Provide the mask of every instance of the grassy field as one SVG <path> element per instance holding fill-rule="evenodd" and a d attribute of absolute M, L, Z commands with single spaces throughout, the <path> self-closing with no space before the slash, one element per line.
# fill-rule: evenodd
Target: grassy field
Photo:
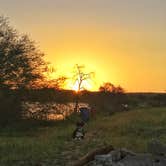
<path fill-rule="evenodd" d="M 11 126 L 4 128 L 0 130 L 0 166 L 13 166 L 18 165 L 28 166 L 32 165 L 37 166 L 43 165 L 41 166 L 54 165 L 59 166 L 64 165 L 68 166 L 72 165 L 72 163 L 92 149 L 102 146 L 106 144 L 112 144 L 113 146 L 118 148 L 123 147 L 127 148 L 136 152 L 146 152 L 147 144 L 152 138 L 158 138 L 161 142 L 166 143 L 166 108 L 149 108 L 145 109 L 141 109 L 133 110 L 127 112 L 117 113 L 109 117 L 106 113 L 98 113 L 95 118 L 90 121 L 85 127 L 86 132 L 86 136 L 84 140 L 80 141 L 73 141 L 71 137 L 73 131 L 75 127 L 75 123 L 79 117 L 72 116 L 68 120 L 64 121 L 50 123 L 46 122 L 34 122 L 36 121 L 26 122 L 27 121 L 16 123 Z"/>

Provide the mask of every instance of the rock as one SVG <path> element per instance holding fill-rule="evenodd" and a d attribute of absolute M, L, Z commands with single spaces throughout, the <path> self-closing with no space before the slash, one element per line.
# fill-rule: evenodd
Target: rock
<path fill-rule="evenodd" d="M 118 163 L 121 163 L 125 166 L 153 166 L 152 156 L 148 154 L 138 154 L 134 156 L 127 155 L 129 156 L 127 156 Z"/>
<path fill-rule="evenodd" d="M 127 156 L 118 163 L 124 164 L 122 165 L 124 166 L 166 166 L 166 158 L 162 156 L 156 157 L 155 157 L 150 154 L 138 154 L 135 156 Z"/>
<path fill-rule="evenodd" d="M 119 162 L 117 163 L 113 163 L 112 166 L 124 166 L 124 164 Z"/>
<path fill-rule="evenodd" d="M 111 155 L 112 159 L 113 162 L 114 160 L 114 162 L 118 161 L 122 159 L 121 154 L 121 150 L 119 148 L 118 150 L 114 150 L 109 153 Z"/>
<path fill-rule="evenodd" d="M 122 148 L 121 150 L 120 148 L 121 158 L 123 158 L 129 155 L 131 156 L 135 156 L 137 154 L 133 152 L 124 148 Z"/>
<path fill-rule="evenodd" d="M 112 161 L 116 162 L 119 161 L 128 155 L 133 156 L 135 156 L 137 154 L 124 148 L 121 149 L 119 149 L 111 151 L 109 154 L 111 154 L 112 158 Z"/>
<path fill-rule="evenodd" d="M 105 155 L 97 155 L 95 156 L 95 160 L 89 163 L 87 166 L 166 166 L 166 157 L 164 156 L 155 156 L 149 153 L 141 154 L 137 154 L 131 151 L 129 151 L 126 149 L 119 149 L 117 150 L 111 151 L 111 152 Z"/>
<path fill-rule="evenodd" d="M 148 152 L 154 154 L 152 155 L 157 155 L 166 156 L 166 145 L 165 145 L 161 143 L 157 140 L 152 140 L 152 141 L 148 143 L 147 148 Z"/>
<path fill-rule="evenodd" d="M 110 157 L 112 160 L 112 158 L 111 154 L 108 154 L 104 155 L 97 155 L 95 156 L 95 160 L 98 161 L 98 160 L 101 161 L 105 161 L 109 159 L 110 161 Z"/>
<path fill-rule="evenodd" d="M 97 163 L 97 166 L 98 166 L 98 164 L 102 166 L 105 165 L 103 166 L 108 166 L 112 165 L 112 158 L 111 154 L 107 154 L 105 155 L 96 155 L 95 158 L 95 163 Z"/>
<path fill-rule="evenodd" d="M 154 166 L 166 166 L 166 157 L 160 156 L 154 156 L 153 159 Z"/>

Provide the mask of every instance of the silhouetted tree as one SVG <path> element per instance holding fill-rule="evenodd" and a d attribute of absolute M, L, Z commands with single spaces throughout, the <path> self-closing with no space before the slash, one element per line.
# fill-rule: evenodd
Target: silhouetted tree
<path fill-rule="evenodd" d="M 42 79 L 42 72 L 45 68 L 45 63 L 43 59 L 44 54 L 37 48 L 34 41 L 30 40 L 28 36 L 26 35 L 20 34 L 13 28 L 9 25 L 8 19 L 2 16 L 0 16 L 0 86 L 7 86 L 11 88 L 17 89 L 18 88 L 27 88 L 36 85 L 37 82 Z"/>
<path fill-rule="evenodd" d="M 99 91 L 101 92 L 100 94 L 101 102 L 101 106 L 104 110 L 108 110 L 110 114 L 117 111 L 121 111 L 124 110 L 123 107 L 124 103 L 125 105 L 127 101 L 127 97 L 124 90 L 121 86 L 116 86 L 113 84 L 109 82 L 104 83 L 101 87 L 100 85 Z"/>
<path fill-rule="evenodd" d="M 37 48 L 34 41 L 30 40 L 28 36 L 18 33 L 15 29 L 10 26 L 7 18 L 0 16 L 0 90 L 2 94 L 0 102 L 0 112 L 1 120 L 3 119 L 4 124 L 12 120 L 12 119 L 16 119 L 21 117 L 21 105 L 20 90 L 22 89 L 36 87 L 38 83 L 43 80 L 43 76 L 42 72 L 45 71 L 46 65 L 45 61 L 43 59 L 44 54 Z M 10 90 L 14 88 L 16 90 Z"/>
<path fill-rule="evenodd" d="M 91 79 L 94 74 L 94 72 L 90 72 L 86 73 L 85 70 L 84 72 L 85 66 L 76 64 L 75 66 L 75 70 L 73 78 L 74 82 L 77 83 L 78 87 L 76 96 L 75 109 L 76 113 L 78 110 L 79 96 L 79 92 L 82 90 L 85 90 L 85 87 L 83 86 L 83 82 L 89 79 Z"/>
<path fill-rule="evenodd" d="M 48 79 L 43 82 L 42 87 L 47 88 L 57 89 L 58 90 L 63 88 L 63 84 L 64 85 L 67 78 L 63 76 L 53 79 L 48 80 Z"/>
<path fill-rule="evenodd" d="M 107 93 L 124 93 L 125 92 L 123 88 L 121 86 L 117 86 L 117 87 L 113 84 L 109 82 L 104 83 L 102 86 L 99 87 L 99 91 Z"/>
<path fill-rule="evenodd" d="M 44 73 L 45 76 L 43 80 L 40 84 L 41 87 L 44 88 L 49 88 L 58 90 L 63 88 L 64 85 L 67 79 L 68 78 L 64 76 L 60 76 L 56 77 L 56 71 L 54 67 L 49 65 L 47 65 L 47 66 Z"/>

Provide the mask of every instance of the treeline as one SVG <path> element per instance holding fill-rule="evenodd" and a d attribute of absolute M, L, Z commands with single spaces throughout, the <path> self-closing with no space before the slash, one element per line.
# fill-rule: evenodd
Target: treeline
<path fill-rule="evenodd" d="M 129 103 L 130 103 L 131 107 L 165 107 L 166 105 L 166 93 L 128 93 L 127 95 Z"/>
<path fill-rule="evenodd" d="M 61 103 L 71 102 L 75 102 L 75 99 L 78 94 L 79 97 L 79 101 L 81 102 L 85 102 L 93 105 L 97 105 L 97 103 L 103 103 L 108 102 L 110 103 L 110 105 L 113 100 L 118 100 L 122 103 L 124 104 L 128 104 L 132 107 L 141 107 L 152 106 L 150 107 L 166 106 L 166 93 L 119 93 L 100 91 L 93 92 L 89 91 L 81 91 L 79 94 L 77 92 L 70 90 L 59 90 L 48 88 L 45 88 L 41 89 L 31 89 L 18 92 L 21 94 L 23 100 L 33 101 L 46 102 L 53 101 Z"/>
<path fill-rule="evenodd" d="M 79 102 L 85 102 L 89 104 L 91 106 L 102 111 L 111 111 L 109 112 L 119 111 L 123 110 L 123 105 L 127 105 L 129 110 L 130 109 L 137 107 L 162 107 L 166 106 L 166 93 L 117 93 L 106 91 L 108 92 L 102 91 L 93 92 L 87 91 L 81 91 L 79 94 L 74 91 L 70 90 L 65 90 L 45 89 L 39 89 L 37 90 L 27 90 L 26 92 L 22 93 L 24 97 L 23 98 L 29 101 L 50 102 L 50 101 L 54 102 L 63 103 L 71 102 L 75 102 L 76 97 L 80 98 L 79 99 Z"/>
<path fill-rule="evenodd" d="M 83 102 L 88 104 L 92 107 L 99 111 L 109 111 L 109 113 L 116 111 L 121 111 L 121 108 L 122 104 L 127 102 L 125 94 L 117 94 L 101 92 L 96 92 L 82 91 L 79 93 L 74 92 L 76 91 L 64 90 L 57 90 L 48 88 L 36 89 L 14 89 L 14 90 L 6 88 L 1 88 L 0 91 L 0 111 L 1 115 L 0 118 L 0 123 L 2 126 L 15 121 L 22 119 L 24 114 L 25 114 L 24 110 L 22 108 L 22 103 L 25 102 L 33 102 L 48 103 L 52 102 L 65 104 L 70 102 L 75 103 L 77 98 L 79 103 Z M 44 110 L 45 113 L 49 110 Z"/>
<path fill-rule="evenodd" d="M 139 107 L 137 108 L 148 107 L 162 107 L 166 106 L 166 94 L 152 93 L 116 93 L 99 91 L 97 92 L 81 91 L 79 94 L 74 91 L 68 90 L 57 90 L 48 88 L 45 88 L 41 89 L 28 89 L 12 90 L 6 89 L 0 90 L 0 114 L 1 112 L 0 120 L 0 124 L 3 125 L 18 120 L 22 118 L 22 111 L 21 103 L 26 101 L 31 102 L 49 103 L 50 102 L 63 103 L 63 104 L 71 102 L 75 102 L 77 97 L 79 99 L 79 103 L 83 102 L 88 104 L 95 109 L 100 112 L 106 112 L 110 114 L 120 111 L 125 111 L 134 108 Z"/>

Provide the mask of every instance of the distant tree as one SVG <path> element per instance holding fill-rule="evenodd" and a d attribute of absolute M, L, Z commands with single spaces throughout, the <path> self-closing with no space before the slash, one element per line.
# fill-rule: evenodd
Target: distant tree
<path fill-rule="evenodd" d="M 94 74 L 94 72 L 90 72 L 86 73 L 85 70 L 84 72 L 85 66 L 76 64 L 75 67 L 75 69 L 73 78 L 74 82 L 78 84 L 77 94 L 76 95 L 75 110 L 77 113 L 78 109 L 79 97 L 79 93 L 81 90 L 85 90 L 85 87 L 83 86 L 83 82 L 88 80 L 91 79 Z"/>
<path fill-rule="evenodd" d="M 113 92 L 115 88 L 115 87 L 112 83 L 108 82 L 104 83 L 102 83 L 104 84 L 99 87 L 99 91 L 104 92 Z"/>
<path fill-rule="evenodd" d="M 125 93 L 125 90 L 119 85 L 120 86 L 116 86 L 114 90 L 114 93 Z"/>
<path fill-rule="evenodd" d="M 108 93 L 106 92 L 111 93 L 124 93 L 125 92 L 123 88 L 121 86 L 117 86 L 117 87 L 113 84 L 109 82 L 104 83 L 101 87 L 100 85 L 99 90 L 101 92 L 105 92 Z"/>
<path fill-rule="evenodd" d="M 101 102 L 100 100 L 101 105 L 103 108 L 103 110 L 107 110 L 110 114 L 110 116 L 113 112 L 122 111 L 124 110 L 124 103 L 125 105 L 127 101 L 127 97 L 124 90 L 121 86 L 116 86 L 113 84 L 109 82 L 104 83 L 101 87 L 100 85 L 99 91 L 101 92 L 100 94 Z"/>
<path fill-rule="evenodd" d="M 44 62 L 43 58 L 44 54 L 37 48 L 34 41 L 30 40 L 28 36 L 19 33 L 13 28 L 9 25 L 8 19 L 2 16 L 0 16 L 0 86 L 7 86 L 10 88 L 18 89 L 23 88 L 28 88 L 35 85 L 42 80 L 43 77 L 42 72 L 45 68 L 46 63 Z"/>

